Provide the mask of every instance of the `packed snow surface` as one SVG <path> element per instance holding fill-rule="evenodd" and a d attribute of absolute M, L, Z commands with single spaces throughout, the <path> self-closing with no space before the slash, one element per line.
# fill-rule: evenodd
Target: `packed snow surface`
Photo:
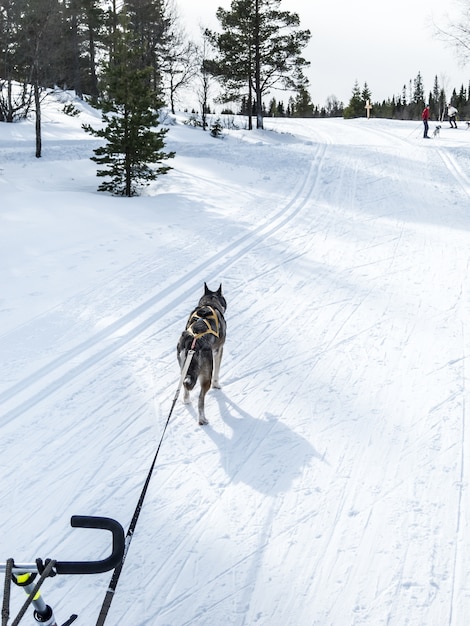
<path fill-rule="evenodd" d="M 204 281 L 214 290 L 221 282 L 227 301 L 228 336 L 221 371 L 222 390 L 211 390 L 206 399 L 207 427 L 198 427 L 196 405 L 175 404 L 107 621 L 110 626 L 465 626 L 470 614 L 470 417 L 467 413 L 470 343 L 470 133 L 463 124 L 453 131 L 444 123 L 439 137 L 423 140 L 421 123 L 358 119 L 266 120 L 265 131 L 229 130 L 221 140 L 186 125 L 178 115 L 167 136 L 167 150 L 176 150 L 173 169 L 134 199 L 119 198 L 97 192 L 96 164 L 89 159 L 98 141 L 82 131 L 81 123 L 100 124 L 100 114 L 83 104 L 78 118 L 62 114 L 63 103 L 51 98 L 44 108 L 43 158 L 34 158 L 34 121 L 0 125 L 0 265 L 0 416 L 1 510 L 0 559 L 33 562 L 37 557 L 64 560 L 98 560 L 110 553 L 109 532 L 70 527 L 72 514 L 114 517 L 127 530 L 180 382 L 175 347 L 189 313 L 202 294 Z M 93 576 L 57 576 L 44 582 L 43 595 L 61 623 L 78 612 L 77 625 L 94 625 L 110 580 L 111 572 Z M 12 612 L 23 603 L 23 591 L 12 589 Z"/>

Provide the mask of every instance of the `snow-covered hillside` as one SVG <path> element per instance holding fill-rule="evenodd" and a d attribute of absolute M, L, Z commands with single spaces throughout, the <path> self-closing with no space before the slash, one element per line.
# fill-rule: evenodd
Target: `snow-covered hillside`
<path fill-rule="evenodd" d="M 33 561 L 36 557 L 75 560 L 103 558 L 109 551 L 107 533 L 70 528 L 71 514 L 113 516 L 127 529 L 164 426 L 179 380 L 175 347 L 188 314 L 202 293 L 204 280 L 215 289 L 221 281 L 228 303 L 228 337 L 221 373 L 222 390 L 209 392 L 205 408 L 211 425 L 198 427 L 195 406 L 176 404 L 108 618 L 108 626 L 465 626 L 470 612 L 470 417 L 467 413 L 470 342 L 470 130 L 442 128 L 440 137 L 423 141 L 421 123 L 377 120 L 267 120 L 265 132 L 230 131 L 222 141 L 179 122 L 170 129 L 166 146 L 177 153 L 171 173 L 159 179 L 138 199 L 115 198 L 97 192 L 96 166 L 89 158 L 97 141 L 80 130 L 83 122 L 99 123 L 99 115 L 86 107 L 78 118 L 66 117 L 52 100 L 45 111 L 43 157 L 34 159 L 34 123 L 0 124 L 0 247 L 2 274 L 0 298 L 0 419 L 1 507 L 0 560 Z M 79 625 L 95 624 L 111 573 L 93 576 L 58 576 L 45 582 L 43 594 L 61 623 L 74 611 Z M 12 607 L 22 604 L 22 591 L 12 590 Z"/>

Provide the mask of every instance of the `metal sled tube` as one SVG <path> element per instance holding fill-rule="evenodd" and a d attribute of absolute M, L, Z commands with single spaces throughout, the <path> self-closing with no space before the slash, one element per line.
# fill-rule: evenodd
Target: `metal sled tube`
<path fill-rule="evenodd" d="M 32 604 L 35 610 L 34 619 L 38 622 L 46 624 L 48 626 L 56 626 L 56 621 L 52 609 L 47 605 L 42 596 L 39 590 L 31 601 Z M 28 596 L 34 592 L 35 584 L 32 582 L 23 586 L 23 589 Z"/>
<path fill-rule="evenodd" d="M 30 604 L 32 604 L 35 610 L 33 615 L 36 622 L 45 626 L 57 626 L 54 614 L 52 609 L 44 600 L 40 591 L 40 587 L 44 577 L 47 577 L 49 571 L 52 567 L 53 561 L 51 561 L 46 567 L 43 574 L 37 583 L 35 583 L 36 573 L 29 572 L 16 575 L 13 575 L 13 581 L 17 586 L 22 587 L 28 598 L 13 623 L 15 624 L 20 622 Z"/>
<path fill-rule="evenodd" d="M 38 573 L 38 567 L 36 563 L 26 563 L 16 564 L 16 562 L 12 568 L 12 573 L 16 575 L 24 573 Z M 7 567 L 5 563 L 1 563 L 0 566 L 0 573 L 4 573 Z"/>

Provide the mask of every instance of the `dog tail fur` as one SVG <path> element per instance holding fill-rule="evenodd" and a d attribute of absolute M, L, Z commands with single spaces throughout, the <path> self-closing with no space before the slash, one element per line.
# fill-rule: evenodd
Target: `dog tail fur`
<path fill-rule="evenodd" d="M 184 379 L 183 384 L 187 391 L 192 391 L 200 377 L 207 378 L 210 380 L 212 373 L 212 350 L 210 345 L 200 341 L 196 347 L 186 375 Z M 184 359 L 186 359 L 188 354 L 189 346 L 185 344 L 184 355 Z M 210 371 L 206 371 L 208 368 L 208 363 Z"/>
<path fill-rule="evenodd" d="M 188 370 L 184 379 L 183 384 L 187 391 L 191 391 L 195 386 L 198 379 L 200 367 L 199 364 L 198 352 L 197 348 L 190 362 Z M 180 366 L 183 367 L 188 355 L 193 339 L 189 334 L 184 333 L 178 345 L 178 358 L 180 362 Z"/>
<path fill-rule="evenodd" d="M 199 356 L 196 351 L 193 356 L 183 383 L 184 386 L 187 391 L 192 391 L 196 384 L 200 373 Z"/>
<path fill-rule="evenodd" d="M 183 382 L 184 387 L 189 391 L 191 391 L 194 387 L 196 383 L 197 379 L 197 374 L 195 377 L 194 373 L 190 373 L 188 372 Z"/>

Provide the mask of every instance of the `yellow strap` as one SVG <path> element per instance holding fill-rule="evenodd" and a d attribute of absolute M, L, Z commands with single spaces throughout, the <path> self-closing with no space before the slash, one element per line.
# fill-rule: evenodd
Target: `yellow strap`
<path fill-rule="evenodd" d="M 31 583 L 29 583 L 29 579 L 33 579 L 33 577 L 31 573 L 26 573 L 22 574 L 18 574 L 16 577 L 17 581 L 22 585 L 32 584 L 33 581 L 31 580 Z M 41 594 L 39 590 L 38 590 L 33 599 L 34 600 L 38 600 L 41 596 Z"/>
<path fill-rule="evenodd" d="M 212 307 L 208 307 L 212 312 L 211 316 L 202 317 L 198 316 L 196 311 L 192 316 L 189 321 L 186 329 L 191 335 L 197 339 L 207 334 L 212 334 L 219 338 L 219 320 L 217 315 L 215 311 Z M 207 327 L 207 329 L 200 333 L 195 333 L 191 327 L 193 323 L 200 320 L 203 320 Z M 212 327 L 209 320 L 215 320 L 215 331 Z"/>

